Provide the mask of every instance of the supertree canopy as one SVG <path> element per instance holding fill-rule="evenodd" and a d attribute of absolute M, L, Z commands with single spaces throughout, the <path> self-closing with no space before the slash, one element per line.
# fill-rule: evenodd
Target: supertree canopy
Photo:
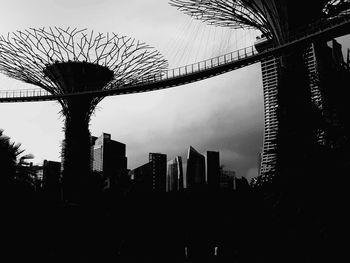
<path fill-rule="evenodd" d="M 132 38 L 111 33 L 106 34 L 90 32 L 86 29 L 81 30 L 69 28 L 68 29 L 56 28 L 50 28 L 30 29 L 23 31 L 17 31 L 0 37 L 0 71 L 9 76 L 16 79 L 42 87 L 55 95 L 64 94 L 72 91 L 63 89 L 57 82 L 49 72 L 58 64 L 65 64 L 74 62 L 84 67 L 88 64 L 93 65 L 95 69 L 103 67 L 112 74 L 106 83 L 103 83 L 103 89 L 114 88 L 127 82 L 135 81 L 145 76 L 158 73 L 167 67 L 167 63 L 160 53 L 149 46 Z M 96 88 L 97 79 L 92 82 L 87 81 L 83 90 L 90 90 Z"/>
<path fill-rule="evenodd" d="M 330 12 L 339 11 L 349 5 L 350 0 L 309 0 L 306 5 L 300 0 L 207 0 L 170 0 L 170 4 L 176 7 L 183 12 L 195 18 L 217 26 L 236 28 L 253 28 L 258 30 L 268 37 L 279 43 L 283 42 L 287 38 L 290 31 L 301 26 L 304 26 L 313 21 L 326 16 Z"/>
<path fill-rule="evenodd" d="M 58 95 L 115 88 L 136 82 L 142 78 L 146 78 L 161 73 L 169 65 L 159 52 L 147 45 L 132 38 L 111 33 L 104 34 L 69 28 L 65 29 L 55 28 L 30 29 L 22 31 L 16 31 L 0 38 L 0 71 L 10 77 L 19 80 L 41 87 L 54 95 Z M 87 185 L 86 176 L 89 172 L 90 166 L 90 139 L 89 124 L 91 115 L 102 97 L 83 95 L 85 96 L 74 96 L 58 99 L 62 107 L 62 113 L 65 118 L 65 137 L 62 149 L 63 173 L 63 186 L 65 197 L 68 201 L 79 202 Z"/>

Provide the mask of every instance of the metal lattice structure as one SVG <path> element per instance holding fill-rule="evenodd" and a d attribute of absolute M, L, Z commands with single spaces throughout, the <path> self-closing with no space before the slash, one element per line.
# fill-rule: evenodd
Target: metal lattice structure
<path fill-rule="evenodd" d="M 54 94 L 61 94 L 65 92 L 45 74 L 45 68 L 50 64 L 66 62 L 83 62 L 95 64 L 106 67 L 113 72 L 113 78 L 104 89 L 118 86 L 126 82 L 131 82 L 145 76 L 157 74 L 168 67 L 167 62 L 160 53 L 144 43 L 139 42 L 132 38 L 111 33 L 104 34 L 100 33 L 88 32 L 86 28 L 81 30 L 68 28 L 64 29 L 55 27 L 46 29 L 44 28 L 36 29 L 32 28 L 24 31 L 17 31 L 0 37 L 0 71 L 10 77 L 39 86 L 49 91 Z"/>
<path fill-rule="evenodd" d="M 111 33 L 104 34 L 69 28 L 65 29 L 55 27 L 46 29 L 42 28 L 14 32 L 0 38 L 0 71 L 12 78 L 41 87 L 54 95 L 58 95 L 100 90 L 116 89 L 124 85 L 136 82 L 141 78 L 151 78 L 162 73 L 168 67 L 168 63 L 159 52 L 147 45 L 132 38 Z M 86 178 L 89 172 L 91 159 L 90 152 L 91 148 L 89 125 L 91 115 L 99 102 L 104 97 L 90 95 L 86 96 L 61 98 L 58 99 L 63 108 L 62 113 L 65 118 L 65 138 L 62 146 L 63 178 L 63 187 L 64 199 L 69 202 L 80 202 L 86 194 L 87 184 Z"/>
<path fill-rule="evenodd" d="M 261 9 L 261 1 L 223 0 L 213 1 L 209 0 L 205 1 L 191 0 L 170 0 L 170 4 L 187 14 L 197 19 L 204 21 L 209 24 L 218 26 L 229 27 L 234 29 L 241 28 L 255 28 L 267 33 L 266 23 L 266 19 L 259 10 Z"/>
<path fill-rule="evenodd" d="M 170 0 L 170 4 L 186 14 L 191 16 L 196 19 L 201 20 L 211 25 L 229 27 L 234 29 L 241 28 L 251 28 L 259 30 L 268 38 L 272 38 L 279 43 L 283 43 L 288 36 L 289 25 L 285 23 L 286 17 L 284 13 L 291 6 L 300 8 L 299 3 L 289 3 L 293 1 L 285 0 L 201 0 Z M 349 0 L 310 0 L 307 4 L 313 7 L 308 11 L 311 18 L 321 13 L 326 14 L 331 10 L 335 10 L 338 6 L 337 10 L 344 9 L 350 2 Z M 307 6 L 303 6 L 304 11 Z"/>

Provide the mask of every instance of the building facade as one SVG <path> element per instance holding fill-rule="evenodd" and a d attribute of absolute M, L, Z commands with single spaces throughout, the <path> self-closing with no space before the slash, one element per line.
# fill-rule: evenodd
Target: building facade
<path fill-rule="evenodd" d="M 209 189 L 215 190 L 219 189 L 220 181 L 220 156 L 219 152 L 213 151 L 207 151 L 204 153 L 205 159 L 205 172 L 206 182 Z"/>
<path fill-rule="evenodd" d="M 42 192 L 46 201 L 51 202 L 58 202 L 62 199 L 61 192 L 61 163 L 59 162 L 44 160 L 42 165 L 36 172 L 39 177 L 41 177 L 41 186 Z"/>
<path fill-rule="evenodd" d="M 261 155 L 261 160 L 259 178 L 263 181 L 269 180 L 270 176 L 273 176 L 276 170 L 276 159 L 278 123 L 277 112 L 278 103 L 277 102 L 278 78 L 278 72 L 279 62 L 277 58 L 271 56 L 262 59 L 261 64 L 263 88 L 264 112 L 264 128 L 263 147 Z M 255 46 L 258 52 L 261 52 L 267 48 L 270 43 L 264 38 L 262 37 L 257 39 Z"/>
<path fill-rule="evenodd" d="M 151 170 L 151 163 L 147 163 L 134 169 L 129 171 L 129 176 L 131 180 L 133 186 L 132 191 L 135 192 L 144 192 L 142 193 L 148 192 L 152 192 L 153 190 L 153 180 Z"/>
<path fill-rule="evenodd" d="M 190 190 L 203 187 L 206 185 L 205 166 L 205 157 L 194 149 L 191 145 L 188 150 L 187 158 L 186 177 L 186 181 L 185 187 Z"/>
<path fill-rule="evenodd" d="M 92 138 L 93 145 L 91 150 L 92 152 L 92 171 L 100 173 L 103 177 L 107 188 L 113 187 L 113 186 L 121 176 L 127 176 L 127 164 L 126 149 L 126 145 L 117 141 L 112 140 L 110 134 L 104 133 L 100 137 L 96 138 Z"/>
<path fill-rule="evenodd" d="M 232 190 L 236 190 L 236 172 L 234 171 L 226 170 L 222 170 L 220 176 L 220 189 Z"/>
<path fill-rule="evenodd" d="M 167 166 L 167 156 L 166 154 L 156 153 L 149 153 L 149 162 L 151 166 L 152 183 L 152 187 L 153 191 L 158 192 L 165 192 L 166 190 L 166 186 Z"/>
<path fill-rule="evenodd" d="M 183 171 L 182 160 L 181 156 L 178 156 L 171 160 L 167 163 L 167 170 L 166 187 L 166 191 L 168 192 L 177 191 L 181 191 L 184 187 L 184 180 Z"/>
<path fill-rule="evenodd" d="M 156 153 L 149 153 L 149 162 L 130 171 L 129 172 L 129 176 L 134 186 L 133 190 L 137 192 L 166 192 L 167 188 L 167 158 L 166 154 Z"/>

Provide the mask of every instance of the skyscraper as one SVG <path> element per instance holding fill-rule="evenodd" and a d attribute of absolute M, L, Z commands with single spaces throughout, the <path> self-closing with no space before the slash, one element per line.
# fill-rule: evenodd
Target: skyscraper
<path fill-rule="evenodd" d="M 95 139 L 94 143 L 92 147 L 93 156 L 92 165 L 92 170 L 96 172 L 101 172 L 108 186 L 107 187 L 111 187 L 115 184 L 118 179 L 118 177 L 126 175 L 127 171 L 126 145 L 117 141 L 111 140 L 111 135 L 104 132 L 101 136 Z"/>
<path fill-rule="evenodd" d="M 179 191 L 183 189 L 184 187 L 183 169 L 182 164 L 182 160 L 181 156 L 178 156 L 168 162 L 168 166 L 166 182 L 166 191 L 168 192 L 175 191 Z"/>
<path fill-rule="evenodd" d="M 236 175 L 235 171 L 226 170 L 222 170 L 221 172 L 220 179 L 220 187 L 221 189 L 236 190 Z"/>
<path fill-rule="evenodd" d="M 91 157 L 90 162 L 90 169 L 91 171 L 95 170 L 93 169 L 94 161 L 93 162 L 94 158 L 94 146 L 96 141 L 98 137 L 94 136 L 91 136 L 90 139 L 90 159 Z"/>
<path fill-rule="evenodd" d="M 144 192 L 142 193 L 148 192 L 152 192 L 153 190 L 153 180 L 151 170 L 151 163 L 149 162 L 145 164 L 134 169 L 130 171 L 129 170 L 129 175 L 133 184 L 133 191 L 136 192 Z"/>
<path fill-rule="evenodd" d="M 59 162 L 44 160 L 42 168 L 42 186 L 43 192 L 47 201 L 59 202 L 61 199 L 61 163 Z"/>
<path fill-rule="evenodd" d="M 264 181 L 269 179 L 270 175 L 274 175 L 276 168 L 276 160 L 277 138 L 278 127 L 277 108 L 278 107 L 277 100 L 278 76 L 278 70 L 279 62 L 277 58 L 270 56 L 272 57 L 266 57 L 261 60 L 261 64 L 263 87 L 264 109 L 264 130 L 263 147 L 261 156 L 260 175 L 260 180 Z M 258 37 L 255 46 L 258 52 L 261 52 L 267 48 L 270 43 L 266 38 L 262 37 Z"/>
<path fill-rule="evenodd" d="M 214 190 L 219 188 L 220 180 L 220 157 L 219 152 L 211 151 L 207 151 L 204 153 L 205 157 L 205 168 L 206 182 L 209 188 Z"/>
<path fill-rule="evenodd" d="M 258 170 L 258 174 L 260 177 L 261 170 L 261 166 L 262 152 L 258 152 L 257 155 L 257 162 Z"/>
<path fill-rule="evenodd" d="M 149 153 L 149 160 L 151 168 L 153 191 L 158 192 L 165 192 L 166 190 L 166 186 L 167 166 L 167 156 L 166 154 L 156 153 Z"/>
<path fill-rule="evenodd" d="M 191 145 L 188 150 L 187 160 L 186 179 L 186 188 L 191 190 L 196 188 L 200 188 L 204 186 L 205 186 L 206 182 L 205 173 L 205 157 L 201 154 L 196 151 Z"/>

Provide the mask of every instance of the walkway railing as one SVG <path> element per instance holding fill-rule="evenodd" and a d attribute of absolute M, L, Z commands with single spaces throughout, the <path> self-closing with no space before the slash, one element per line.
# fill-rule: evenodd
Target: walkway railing
<path fill-rule="evenodd" d="M 175 78 L 180 77 L 191 74 L 204 71 L 208 69 L 231 63 L 258 54 L 254 46 L 250 46 L 232 52 L 202 61 L 187 65 L 167 70 L 160 73 L 147 78 L 142 78 L 131 83 L 134 84 L 139 84 L 158 81 L 167 80 L 171 78 Z"/>
<path fill-rule="evenodd" d="M 128 89 L 131 89 L 136 86 L 144 86 L 143 88 L 133 92 L 141 92 L 150 90 L 148 86 L 155 83 L 166 82 L 172 80 L 179 79 L 199 73 L 204 73 L 210 70 L 210 69 L 219 68 L 226 65 L 232 65 L 232 69 L 236 62 L 243 61 L 258 55 L 258 53 L 253 45 L 226 54 L 184 66 L 167 70 L 154 75 L 132 80 L 124 83 L 120 86 L 116 87 L 109 87 L 108 95 L 128 93 Z M 309 25 L 303 29 L 299 29 L 296 34 L 290 37 L 288 42 L 281 46 L 271 47 L 263 52 L 259 53 L 259 59 L 266 54 L 266 56 L 273 54 L 274 49 L 275 50 L 281 49 L 281 47 L 290 45 L 303 39 L 307 39 L 311 36 L 328 30 L 331 30 L 343 24 L 349 24 L 350 20 L 350 12 L 348 12 L 339 17 L 325 21 L 317 22 Z M 0 102 L 19 101 L 51 100 L 72 95 L 93 94 L 97 95 L 106 91 L 94 91 L 71 94 L 59 95 L 52 95 L 47 91 L 41 88 L 36 88 L 32 89 L 4 90 L 0 90 Z M 164 84 L 163 86 L 159 85 L 156 89 L 164 88 L 170 85 Z M 178 83 L 169 86 L 173 86 L 184 84 L 185 82 L 178 81 Z M 242 63 L 239 67 L 247 66 L 247 64 Z M 198 77 L 192 81 L 198 80 L 203 78 Z M 221 73 L 225 72 L 224 69 Z"/>
<path fill-rule="evenodd" d="M 9 90 L 1 90 L 0 93 L 0 98 L 18 98 L 33 97 L 52 96 L 51 93 L 41 88 L 35 88 L 33 89 L 27 89 Z"/>
<path fill-rule="evenodd" d="M 227 54 L 205 60 L 184 66 L 171 69 L 164 71 L 154 75 L 132 80 L 128 82 L 123 83 L 123 85 L 114 89 L 124 88 L 136 85 L 148 85 L 146 84 L 177 78 L 200 72 L 204 72 L 205 70 L 231 63 L 250 57 L 258 53 L 253 45 L 248 47 L 244 48 L 231 52 Z M 41 88 L 35 88 L 33 89 L 4 90 L 0 90 L 0 103 L 2 98 L 3 99 L 17 98 L 21 101 L 21 98 L 38 97 L 42 97 L 51 96 L 54 98 L 60 95 L 53 95 L 49 92 Z M 49 97 L 44 99 L 49 100 Z"/>

